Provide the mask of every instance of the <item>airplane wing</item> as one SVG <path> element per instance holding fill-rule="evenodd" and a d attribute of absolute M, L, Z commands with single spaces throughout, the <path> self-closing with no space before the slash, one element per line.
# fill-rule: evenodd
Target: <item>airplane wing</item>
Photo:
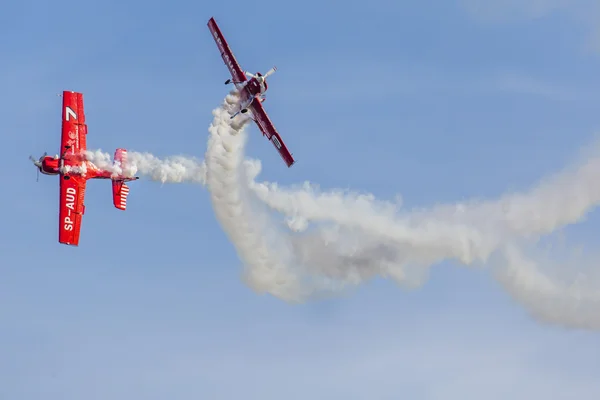
<path fill-rule="evenodd" d="M 77 176 L 65 176 L 61 175 L 60 180 L 59 224 L 59 242 L 67 245 L 78 246 L 80 234 L 82 218 L 85 210 L 84 202 L 86 186 L 86 180 Z"/>
<path fill-rule="evenodd" d="M 79 154 L 87 149 L 86 141 L 87 131 L 87 126 L 85 122 L 83 95 L 80 93 L 69 91 L 63 91 L 62 129 L 61 136 L 61 148 L 58 156 L 65 154 L 67 145 L 71 147 L 67 151 L 73 154 Z"/>
<path fill-rule="evenodd" d="M 233 83 L 237 86 L 241 83 L 247 80 L 246 76 L 235 58 L 213 16 L 208 23 L 209 29 L 217 45 L 225 64 L 228 68 L 233 79 Z"/>
<path fill-rule="evenodd" d="M 250 105 L 251 110 L 257 124 L 262 132 L 273 144 L 280 154 L 285 163 L 290 167 L 295 163 L 295 161 L 285 145 L 279 134 L 270 120 L 260 101 L 258 99 L 254 99 Z"/>

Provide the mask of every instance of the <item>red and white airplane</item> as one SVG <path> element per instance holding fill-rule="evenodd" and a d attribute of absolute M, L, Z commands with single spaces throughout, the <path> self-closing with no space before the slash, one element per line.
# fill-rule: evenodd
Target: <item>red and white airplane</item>
<path fill-rule="evenodd" d="M 67 245 L 78 246 L 79 242 L 82 217 L 85 210 L 84 200 L 87 180 L 92 179 L 112 179 L 113 204 L 117 209 L 125 210 L 129 189 L 126 182 L 138 179 L 138 177 L 129 177 L 99 168 L 86 158 L 85 152 L 87 148 L 86 140 L 87 136 L 87 127 L 85 120 L 83 94 L 70 91 L 63 91 L 62 125 L 61 142 L 61 155 L 47 156 L 47 152 L 37 160 L 30 158 L 42 174 L 49 175 L 59 175 L 60 180 L 59 215 L 59 242 Z M 126 162 L 127 151 L 123 149 L 117 149 L 114 156 L 114 164 L 122 168 Z"/>
<path fill-rule="evenodd" d="M 273 144 L 280 154 L 287 166 L 291 167 L 295 162 L 276 129 L 266 113 L 262 105 L 266 98 L 264 94 L 268 88 L 266 78 L 276 71 L 276 67 L 271 68 L 267 73 L 263 75 L 259 72 L 252 74 L 248 72 L 244 72 L 240 67 L 213 17 L 208 22 L 208 26 L 216 43 L 225 64 L 229 69 L 232 79 L 228 79 L 225 84 L 233 83 L 239 91 L 241 95 L 241 107 L 240 111 L 232 116 L 233 119 L 239 112 L 244 114 L 250 109 L 254 120 L 262 132 Z M 250 79 L 246 79 L 247 74 Z"/>

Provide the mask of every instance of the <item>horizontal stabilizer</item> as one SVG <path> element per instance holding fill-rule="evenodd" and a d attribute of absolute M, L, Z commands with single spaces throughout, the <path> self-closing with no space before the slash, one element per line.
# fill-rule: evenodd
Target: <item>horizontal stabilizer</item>
<path fill-rule="evenodd" d="M 127 200 L 128 195 L 130 190 L 127 184 L 123 181 L 112 181 L 113 201 L 114 206 L 118 209 L 122 210 L 126 210 Z"/>
<path fill-rule="evenodd" d="M 116 208 L 122 210 L 126 210 L 127 199 L 129 192 L 129 188 L 124 180 L 116 179 L 112 181 L 113 203 Z M 122 175 L 126 167 L 127 157 L 127 150 L 120 148 L 116 150 L 114 156 L 114 161 L 115 167 L 121 170 L 119 175 Z"/>

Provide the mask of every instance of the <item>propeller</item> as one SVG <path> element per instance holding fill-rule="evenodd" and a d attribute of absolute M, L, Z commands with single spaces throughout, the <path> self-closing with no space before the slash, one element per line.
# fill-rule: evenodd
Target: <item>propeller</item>
<path fill-rule="evenodd" d="M 246 75 L 250 77 L 256 78 L 259 82 L 260 83 L 264 82 L 266 78 L 274 73 L 277 69 L 275 66 L 274 67 L 267 71 L 264 75 L 252 74 L 248 72 L 246 72 Z"/>
<path fill-rule="evenodd" d="M 264 76 L 265 79 L 267 77 L 274 73 L 277 69 L 275 66 L 268 71 L 267 72 Z"/>
<path fill-rule="evenodd" d="M 30 154 L 29 158 L 37 168 L 36 181 L 37 182 L 39 182 L 39 173 L 42 167 L 42 163 L 43 159 L 47 156 L 47 153 L 45 151 L 44 154 L 37 160 L 32 156 Z"/>

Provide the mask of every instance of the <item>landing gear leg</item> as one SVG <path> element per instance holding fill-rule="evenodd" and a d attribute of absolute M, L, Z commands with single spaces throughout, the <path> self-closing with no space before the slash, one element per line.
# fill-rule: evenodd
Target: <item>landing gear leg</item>
<path fill-rule="evenodd" d="M 248 110 L 247 108 L 244 108 L 242 109 L 231 116 L 230 119 L 232 119 L 236 117 L 239 113 L 245 114 L 249 111 Z"/>

